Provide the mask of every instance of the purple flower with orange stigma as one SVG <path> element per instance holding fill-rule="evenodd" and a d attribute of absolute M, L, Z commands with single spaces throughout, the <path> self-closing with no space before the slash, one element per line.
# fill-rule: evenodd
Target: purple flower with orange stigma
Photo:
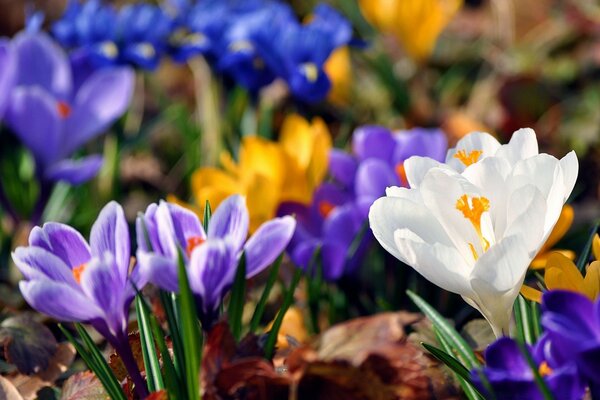
<path fill-rule="evenodd" d="M 130 238 L 127 224 L 122 207 L 115 202 L 110 202 L 102 210 L 92 227 L 89 244 L 78 231 L 67 225 L 51 222 L 32 230 L 29 237 L 29 246 L 17 248 L 11 256 L 24 277 L 19 286 L 24 298 L 33 308 L 58 320 L 89 323 L 108 340 L 120 355 L 140 395 L 146 395 L 146 386 L 141 376 L 129 345 L 127 328 L 130 305 L 135 295 L 135 288 L 142 289 L 146 282 L 138 267 L 130 271 Z"/>
<path fill-rule="evenodd" d="M 526 357 L 516 341 L 508 337 L 502 337 L 488 347 L 485 353 L 486 366 L 482 369 L 471 371 L 471 377 L 474 384 L 486 398 L 495 398 L 499 400 L 516 400 L 520 399 L 543 400 L 543 395 L 535 380 L 535 376 Z M 550 355 L 552 344 L 547 336 L 542 336 L 535 346 L 531 347 L 527 346 L 534 363 L 549 389 L 556 399 L 573 400 L 581 399 L 585 390 L 585 386 L 573 363 L 561 364 L 556 364 Z M 490 393 L 483 382 L 482 375 L 487 379 L 494 396 Z"/>
<path fill-rule="evenodd" d="M 69 157 L 84 144 L 104 131 L 127 110 L 132 94 L 134 77 L 131 70 L 127 68 L 112 68 L 100 70 L 90 75 L 79 87 L 75 87 L 73 80 L 74 74 L 66 54 L 50 37 L 43 33 L 22 32 L 12 40 L 16 66 L 15 86 L 10 94 L 6 114 L 6 123 L 32 153 L 36 162 L 36 170 L 38 178 L 42 183 L 42 190 L 49 185 L 43 183 L 62 180 L 74 184 L 79 184 L 90 179 L 96 175 L 102 164 L 102 157 L 98 154 L 74 160 Z"/>
<path fill-rule="evenodd" d="M 249 216 L 244 197 L 239 195 L 233 195 L 223 201 L 211 218 L 206 233 L 196 214 L 175 204 L 164 202 L 150 205 L 143 216 L 138 217 L 137 225 L 138 248 L 137 257 L 144 276 L 148 276 L 149 281 L 167 291 L 178 292 L 178 257 L 182 254 L 186 265 L 190 287 L 197 301 L 199 316 L 206 331 L 210 328 L 218 316 L 218 308 L 226 293 L 232 285 L 238 263 L 243 251 L 246 259 L 246 278 L 250 279 L 265 269 L 284 251 L 293 234 L 296 223 L 292 217 L 275 218 L 262 224 L 247 241 Z"/>

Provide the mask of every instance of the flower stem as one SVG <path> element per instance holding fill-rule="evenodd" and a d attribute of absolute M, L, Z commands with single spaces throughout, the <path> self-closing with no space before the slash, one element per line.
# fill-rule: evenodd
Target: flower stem
<path fill-rule="evenodd" d="M 52 183 L 40 177 L 39 176 L 40 193 L 36 203 L 33 210 L 30 220 L 33 226 L 37 226 L 40 225 L 41 220 L 52 191 L 53 185 Z"/>
<path fill-rule="evenodd" d="M 15 227 L 20 223 L 20 218 L 16 211 L 10 202 L 0 181 L 0 207 L 9 215 L 12 220 Z"/>
<path fill-rule="evenodd" d="M 130 346 L 128 337 L 126 335 L 123 337 L 118 337 L 114 338 L 113 346 L 119 355 L 127 371 L 135 386 L 135 389 L 140 399 L 144 399 L 149 395 L 145 381 L 141 374 Z"/>

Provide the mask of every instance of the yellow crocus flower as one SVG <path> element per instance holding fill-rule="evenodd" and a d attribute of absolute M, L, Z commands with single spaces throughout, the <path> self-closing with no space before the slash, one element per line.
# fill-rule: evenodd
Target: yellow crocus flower
<path fill-rule="evenodd" d="M 557 252 L 553 252 L 548 256 L 546 265 L 544 278 L 545 284 L 548 290 L 558 289 L 574 291 L 585 295 L 592 300 L 596 299 L 600 292 L 600 237 L 596 234 L 593 241 L 593 252 L 595 260 L 587 266 L 585 276 L 583 276 L 573 261 L 561 253 Z M 539 302 L 541 301 L 542 292 L 528 286 L 524 285 L 521 290 L 524 297 Z"/>
<path fill-rule="evenodd" d="M 572 206 L 568 204 L 564 205 L 558 220 L 550 235 L 531 264 L 531 268 L 536 269 L 543 269 L 547 264 L 548 258 L 552 251 L 553 246 L 567 233 L 572 224 L 574 217 L 574 211 Z M 575 253 L 568 250 L 553 250 L 559 252 L 572 261 L 575 257 Z"/>
<path fill-rule="evenodd" d="M 253 231 L 265 221 L 274 217 L 280 204 L 286 202 L 310 203 L 314 189 L 322 182 L 328 168 L 328 155 L 332 142 L 327 126 L 321 119 L 315 118 L 311 123 L 296 114 L 287 116 L 283 123 L 279 141 L 275 142 L 256 136 L 243 137 L 237 162 L 227 153 L 221 154 L 220 161 L 223 168 L 203 167 L 195 171 L 191 179 L 191 188 L 194 199 L 201 214 L 207 199 L 214 210 L 226 197 L 234 194 L 241 194 L 246 196 L 250 217 L 250 230 Z"/>
<path fill-rule="evenodd" d="M 337 105 L 345 105 L 349 100 L 352 78 L 352 71 L 351 66 L 350 51 L 347 46 L 342 46 L 344 47 L 337 48 L 328 58 L 324 65 L 324 69 L 332 85 L 328 95 L 328 100 Z"/>
<path fill-rule="evenodd" d="M 363 14 L 368 21 L 383 33 L 393 34 L 401 44 L 409 56 L 417 61 L 422 61 L 428 58 L 433 50 L 440 34 L 463 4 L 463 0 L 360 0 L 359 4 Z"/>

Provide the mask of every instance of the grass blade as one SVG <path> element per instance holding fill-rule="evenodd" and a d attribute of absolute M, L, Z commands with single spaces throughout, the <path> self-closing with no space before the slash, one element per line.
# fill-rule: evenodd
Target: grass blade
<path fill-rule="evenodd" d="M 289 287 L 285 295 L 283 303 L 274 321 L 271 329 L 268 334 L 267 340 L 265 346 L 265 358 L 270 360 L 273 356 L 278 335 L 280 329 L 285 315 L 287 311 L 293 302 L 295 290 L 302 276 L 302 271 L 297 268 L 293 277 Z"/>
<path fill-rule="evenodd" d="M 160 367 L 160 363 L 156 351 L 149 319 L 150 319 L 148 310 L 144 306 L 144 302 L 139 293 L 135 299 L 135 306 L 138 319 L 138 326 L 140 334 L 140 339 L 142 352 L 148 385 L 148 388 L 150 392 L 158 391 L 164 389 L 164 384 Z"/>
<path fill-rule="evenodd" d="M 246 257 L 243 252 L 235 274 L 234 282 L 232 287 L 228 310 L 229 324 L 231 328 L 231 331 L 236 341 L 240 340 L 242 329 L 242 320 L 245 297 L 246 285 Z"/>
<path fill-rule="evenodd" d="M 581 252 L 577 262 L 577 268 L 585 275 L 585 269 L 587 265 L 589 259 L 593 244 L 593 240 L 596 233 L 597 233 L 600 226 L 600 221 L 596 222 L 590 233 L 589 238 Z"/>
<path fill-rule="evenodd" d="M 535 381 L 543 396 L 544 400 L 554 400 L 554 396 L 552 394 L 545 381 L 540 374 L 539 370 L 532 357 L 526 345 L 521 341 L 517 340 L 518 345 L 522 354 L 523 354 L 527 361 L 534 375 Z"/>
<path fill-rule="evenodd" d="M 179 380 L 183 380 L 183 371 L 185 371 L 184 356 L 182 340 L 179 328 L 179 324 L 173 306 L 174 302 L 170 293 L 161 290 L 159 295 L 161 300 L 161 303 L 165 312 L 170 335 L 173 346 L 173 363 Z"/>
<path fill-rule="evenodd" d="M 526 343 L 531 344 L 535 343 L 535 335 L 533 330 L 533 326 L 530 313 L 530 309 L 526 299 L 521 295 L 519 295 L 513 307 L 514 311 L 516 327 L 517 327 L 517 335 L 520 340 Z"/>
<path fill-rule="evenodd" d="M 251 319 L 249 330 L 253 333 L 257 330 L 261 320 L 264 313 L 265 307 L 272 289 L 275 284 L 278 277 L 280 267 L 283 257 L 283 252 L 276 260 L 272 265 L 269 274 L 265 287 L 258 302 L 254 312 Z"/>
<path fill-rule="evenodd" d="M 306 286 L 307 290 L 308 306 L 312 333 L 317 334 L 319 333 L 319 323 L 318 321 L 321 297 L 322 277 L 321 248 L 317 247 L 314 252 L 309 263 L 306 274 L 307 284 Z"/>
<path fill-rule="evenodd" d="M 455 373 L 460 377 L 467 381 L 470 381 L 469 369 L 468 371 L 458 360 L 451 355 L 440 349 L 432 345 L 425 343 L 420 344 L 427 350 L 436 358 L 447 366 Z"/>
<path fill-rule="evenodd" d="M 201 335 L 197 318 L 196 304 L 190 288 L 183 256 L 179 251 L 178 264 L 179 295 L 177 297 L 177 308 L 180 318 L 180 330 L 183 348 L 183 357 L 185 368 L 184 380 L 187 388 L 187 395 L 189 400 L 198 400 L 199 394 L 199 374 L 201 355 L 201 345 L 199 339 Z"/>
<path fill-rule="evenodd" d="M 212 214 L 212 210 L 210 204 L 208 200 L 206 200 L 203 218 L 203 227 L 206 234 L 208 234 L 208 228 L 209 224 Z"/>
<path fill-rule="evenodd" d="M 460 335 L 438 312 L 423 299 L 415 293 L 409 290 L 408 289 L 407 294 L 415 304 L 431 321 L 436 329 L 438 329 L 440 336 L 447 340 L 453 353 L 455 353 L 460 361 L 464 364 L 467 369 L 472 369 L 480 366 L 480 362 L 477 359 L 473 351 L 463 338 Z"/>

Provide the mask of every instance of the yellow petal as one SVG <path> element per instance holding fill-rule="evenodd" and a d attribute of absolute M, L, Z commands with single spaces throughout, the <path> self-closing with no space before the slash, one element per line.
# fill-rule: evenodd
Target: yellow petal
<path fill-rule="evenodd" d="M 331 89 L 328 94 L 328 99 L 333 103 L 337 105 L 344 105 L 348 103 L 352 79 L 352 74 L 350 54 L 349 48 L 346 45 L 335 50 L 326 61 L 324 65 L 324 69 L 332 85 Z"/>
<path fill-rule="evenodd" d="M 284 174 L 284 167 L 282 157 L 282 150 L 279 145 L 257 136 L 249 136 L 244 138 L 241 146 L 239 163 L 240 177 L 247 182 L 252 180 L 254 175 L 260 175 L 272 181 L 274 185 L 280 186 L 283 180 Z"/>
<path fill-rule="evenodd" d="M 226 171 L 233 176 L 239 176 L 239 168 L 231 156 L 228 151 L 223 151 L 220 155 L 219 160 L 224 170 Z"/>
<path fill-rule="evenodd" d="M 245 194 L 245 187 L 237 180 L 228 174 L 216 168 L 210 167 L 205 167 L 199 169 L 194 172 L 191 178 L 191 189 L 196 203 L 202 211 L 207 200 L 208 200 L 213 210 L 228 196 L 234 194 Z"/>
<path fill-rule="evenodd" d="M 397 22 L 396 17 L 399 0 L 360 0 L 359 5 L 362 13 L 369 22 L 383 32 L 390 32 Z"/>
<path fill-rule="evenodd" d="M 520 292 L 526 299 L 540 303 L 541 303 L 542 292 L 538 290 L 526 285 L 522 285 Z"/>
<path fill-rule="evenodd" d="M 274 218 L 279 204 L 280 187 L 274 185 L 272 180 L 268 177 L 255 174 L 247 189 L 247 203 L 250 216 L 250 233 L 254 232 L 260 225 L 270 219 Z"/>
<path fill-rule="evenodd" d="M 327 126 L 321 118 L 313 118 L 312 128 L 314 137 L 313 148 L 313 152 L 308 169 L 308 180 L 313 190 L 322 182 L 327 172 L 329 163 L 329 154 L 332 147 L 332 142 L 331 135 Z"/>
<path fill-rule="evenodd" d="M 281 192 L 280 202 L 295 202 L 308 205 L 312 199 L 312 190 L 313 188 L 309 183 L 306 170 L 302 169 L 298 164 L 296 160 L 290 157 L 286 154 L 285 159 L 286 171 L 286 175 Z"/>
<path fill-rule="evenodd" d="M 279 142 L 286 153 L 297 161 L 299 167 L 305 169 L 308 167 L 313 153 L 314 135 L 309 122 L 302 117 L 296 114 L 291 114 L 286 117 L 281 128 Z"/>
<path fill-rule="evenodd" d="M 600 236 L 597 234 L 595 234 L 592 245 L 592 250 L 595 260 L 600 260 Z"/>
<path fill-rule="evenodd" d="M 292 337 L 296 340 L 301 343 L 305 342 L 308 338 L 308 334 L 306 330 L 306 326 L 302 312 L 298 307 L 292 306 L 288 310 L 284 316 L 279 332 L 277 343 L 277 348 L 286 348 L 290 345 L 286 337 L 288 336 Z M 273 320 L 265 329 L 266 332 L 270 330 L 273 324 Z"/>
<path fill-rule="evenodd" d="M 595 300 L 598 296 L 600 292 L 600 261 L 594 261 L 588 266 L 586 271 L 586 275 L 584 279 L 584 292 L 590 299 Z"/>
<path fill-rule="evenodd" d="M 584 280 L 582 275 L 573 262 L 559 252 L 553 252 L 548 259 L 544 280 L 547 288 L 550 289 L 561 289 L 574 291 L 582 293 L 584 289 Z"/>
<path fill-rule="evenodd" d="M 571 260 L 575 259 L 576 255 L 573 251 L 569 250 L 564 250 L 554 250 L 539 254 L 535 257 L 530 266 L 533 269 L 541 269 L 546 268 L 547 261 L 549 256 L 553 253 L 559 253 Z"/>
<path fill-rule="evenodd" d="M 540 252 L 544 252 L 550 250 L 568 231 L 572 224 L 574 217 L 574 211 L 572 205 L 565 204 L 562 209 L 558 220 L 556 224 L 548 238 L 540 251 Z"/>

